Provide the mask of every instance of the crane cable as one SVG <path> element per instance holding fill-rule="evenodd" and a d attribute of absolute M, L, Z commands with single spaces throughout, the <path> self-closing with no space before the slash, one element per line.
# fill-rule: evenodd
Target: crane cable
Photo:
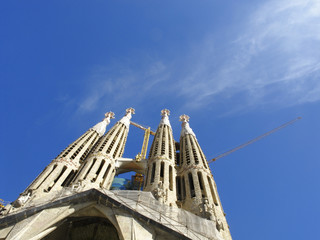
<path fill-rule="evenodd" d="M 219 159 L 244 147 L 265 137 L 287 126 L 294 123 L 295 122 L 301 119 L 302 119 L 302 117 L 298 117 L 294 119 L 279 126 L 280 127 L 275 128 L 272 130 L 265 133 L 264 134 L 257 137 L 249 141 L 234 148 L 226 152 L 221 154 L 214 158 L 208 161 L 208 165 L 209 164 Z"/>

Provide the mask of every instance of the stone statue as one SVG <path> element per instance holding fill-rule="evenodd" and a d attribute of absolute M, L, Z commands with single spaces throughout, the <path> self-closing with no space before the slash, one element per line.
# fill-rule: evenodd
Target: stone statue
<path fill-rule="evenodd" d="M 162 181 L 161 180 L 158 184 L 158 186 L 154 191 L 154 195 L 157 200 L 159 200 L 159 202 L 164 203 L 166 195 L 166 193 L 165 193 Z"/>

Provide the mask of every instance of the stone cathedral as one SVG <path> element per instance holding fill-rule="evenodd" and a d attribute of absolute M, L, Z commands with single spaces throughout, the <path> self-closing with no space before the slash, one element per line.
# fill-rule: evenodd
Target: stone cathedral
<path fill-rule="evenodd" d="M 182 127 L 179 143 L 174 140 L 169 119 L 170 110 L 165 109 L 161 111 L 161 120 L 155 133 L 148 157 L 123 158 L 123 156 L 132 116 L 136 111 L 132 108 L 128 108 L 124 116 L 118 121 L 106 132 L 107 126 L 114 117 L 114 113 L 110 112 L 105 114 L 105 118 L 87 131 L 59 154 L 36 178 L 15 201 L 2 208 L 0 212 L 0 239 L 13 240 L 54 240 L 58 239 L 73 240 L 105 239 L 116 240 L 155 239 L 159 240 L 172 239 L 193 239 L 232 240 L 214 179 L 204 154 L 192 129 L 189 124 L 189 117 L 185 115 L 180 116 Z M 135 171 L 142 179 L 142 185 L 136 190 L 109 190 L 115 176 L 130 171 Z"/>

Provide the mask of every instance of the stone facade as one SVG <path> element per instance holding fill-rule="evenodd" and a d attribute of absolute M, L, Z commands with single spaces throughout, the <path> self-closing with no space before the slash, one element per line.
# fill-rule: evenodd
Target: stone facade
<path fill-rule="evenodd" d="M 81 164 L 88 155 L 89 152 L 92 148 L 98 141 L 100 137 L 104 134 L 106 130 L 106 126 L 110 123 L 110 118 L 112 118 L 114 114 L 111 112 L 106 113 L 103 121 L 97 124 L 86 132 L 58 155 L 44 170 L 27 188 L 15 202 L 14 206 L 18 207 L 22 205 L 27 201 L 31 199 L 43 197 L 53 192 L 60 191 L 64 187 L 68 186 L 73 178 L 77 172 Z"/>
<path fill-rule="evenodd" d="M 91 128 L 59 154 L 27 188 L 13 204 L 7 206 L 0 211 L 0 239 L 42 239 L 46 240 L 61 239 L 88 239 L 96 237 L 100 239 L 198 239 L 231 240 L 231 236 L 214 179 L 204 154 L 193 131 L 188 124 L 189 117 L 185 115 L 179 116 L 182 123 L 180 142 L 175 142 L 169 119 L 170 110 L 165 109 L 161 111 L 162 117 L 151 146 L 148 159 L 122 158 L 128 135 L 131 117 L 135 112 L 133 108 L 128 108 L 125 115 L 105 135 L 106 127 L 114 116 L 112 112 L 106 113 L 104 120 Z M 116 174 L 132 171 L 145 175 L 143 191 L 108 191 Z"/>

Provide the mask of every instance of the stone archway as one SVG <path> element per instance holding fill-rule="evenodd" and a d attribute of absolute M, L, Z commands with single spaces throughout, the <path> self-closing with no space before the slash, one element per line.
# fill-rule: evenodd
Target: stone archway
<path fill-rule="evenodd" d="M 108 219 L 100 217 L 89 217 L 70 217 L 62 220 L 56 230 L 55 230 L 41 240 L 54 240 L 58 239 L 71 240 L 120 240 L 116 229 L 112 223 Z"/>

